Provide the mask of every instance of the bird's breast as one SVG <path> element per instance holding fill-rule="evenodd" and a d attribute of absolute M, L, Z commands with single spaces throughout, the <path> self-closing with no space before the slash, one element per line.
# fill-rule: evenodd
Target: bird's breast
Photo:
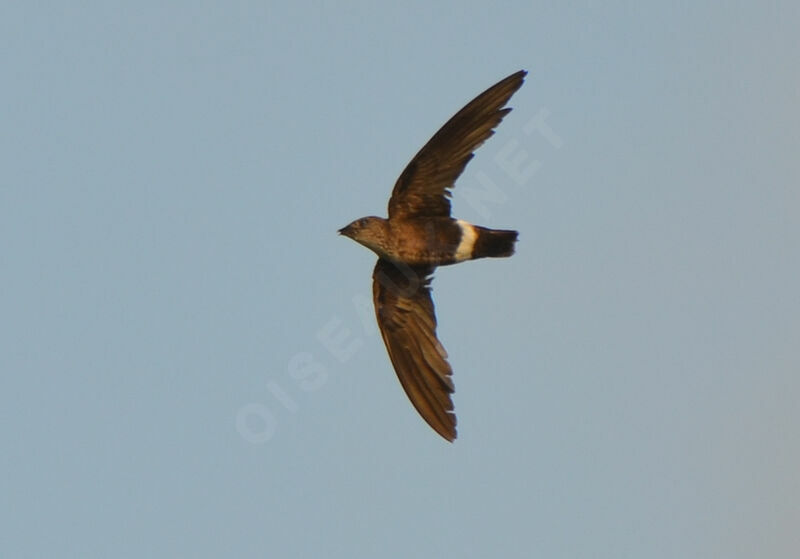
<path fill-rule="evenodd" d="M 471 247 L 466 247 L 469 242 L 469 237 L 472 230 L 470 225 L 450 218 L 420 218 L 390 222 L 388 250 L 392 259 L 401 261 L 411 265 L 444 265 L 451 264 L 464 260 L 465 248 L 471 251 Z"/>

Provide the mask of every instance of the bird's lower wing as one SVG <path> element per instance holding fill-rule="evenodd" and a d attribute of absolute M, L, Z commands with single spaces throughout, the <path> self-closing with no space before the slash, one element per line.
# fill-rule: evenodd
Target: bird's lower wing
<path fill-rule="evenodd" d="M 430 292 L 430 275 L 434 269 L 427 267 L 414 267 L 379 259 L 373 273 L 373 295 L 378 325 L 390 357 L 400 382 L 415 408 L 430 426 L 443 437 L 451 441 L 456 438 L 456 419 L 450 394 L 454 392 L 451 367 L 447 361 L 447 353 L 436 336 L 436 320 Z"/>

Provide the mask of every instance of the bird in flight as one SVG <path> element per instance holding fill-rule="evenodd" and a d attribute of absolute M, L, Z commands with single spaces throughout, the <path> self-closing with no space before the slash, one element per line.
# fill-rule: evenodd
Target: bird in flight
<path fill-rule="evenodd" d="M 412 403 L 424 420 L 440 435 L 449 441 L 456 439 L 456 420 L 451 395 L 454 391 L 451 367 L 447 360 L 447 353 L 436 335 L 436 322 L 430 284 L 435 267 L 485 257 L 507 257 L 513 254 L 518 231 L 488 229 L 451 217 L 451 189 L 478 147 L 494 134 L 494 130 L 511 109 L 504 106 L 523 83 L 527 71 L 521 70 L 502 80 L 476 97 L 445 123 L 413 158 L 398 178 L 388 204 L 388 219 L 372 216 L 358 219 L 338 231 L 378 254 L 378 260 L 373 272 L 373 298 L 379 329 L 400 382 Z"/>

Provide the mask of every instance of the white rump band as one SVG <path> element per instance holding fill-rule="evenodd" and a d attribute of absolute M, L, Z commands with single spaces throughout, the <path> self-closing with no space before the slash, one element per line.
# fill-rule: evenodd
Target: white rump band
<path fill-rule="evenodd" d="M 463 220 L 456 220 L 461 230 L 462 236 L 456 251 L 455 257 L 456 261 L 461 261 L 470 259 L 472 256 L 474 245 L 478 235 L 477 230 L 469 223 Z"/>

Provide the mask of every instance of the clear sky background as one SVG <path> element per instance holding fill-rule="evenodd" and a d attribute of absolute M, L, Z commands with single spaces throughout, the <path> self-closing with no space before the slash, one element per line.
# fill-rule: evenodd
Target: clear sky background
<path fill-rule="evenodd" d="M 621 558 L 796 557 L 800 544 L 800 88 L 800 3 L 573 4 L 404 2 L 391 7 L 362 3 L 156 2 L 4 3 L 0 12 L 0 557 L 391 557 Z M 454 215 L 484 225 L 521 231 L 516 256 L 440 269 L 433 284 L 440 332 L 455 372 L 459 440 L 447 444 L 418 417 L 398 383 L 374 324 L 370 298 L 373 254 L 335 232 L 353 218 L 384 212 L 396 175 L 442 123 L 479 92 L 521 67 L 531 72 L 497 134 L 479 150 L 455 189 Z"/>

